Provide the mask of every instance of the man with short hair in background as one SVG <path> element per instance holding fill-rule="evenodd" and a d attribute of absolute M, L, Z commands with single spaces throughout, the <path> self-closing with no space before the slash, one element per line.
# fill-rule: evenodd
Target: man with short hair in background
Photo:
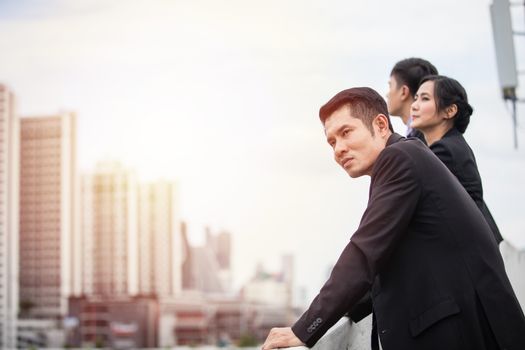
<path fill-rule="evenodd" d="M 400 61 L 396 63 L 391 72 L 388 84 L 389 88 L 387 95 L 388 113 L 393 116 L 399 116 L 407 127 L 406 137 L 417 137 L 426 143 L 423 135 L 420 131 L 411 128 L 411 106 L 414 101 L 414 97 L 419 87 L 420 82 L 422 78 L 428 75 L 437 75 L 438 72 L 434 65 L 428 61 L 421 58 L 416 58 L 412 57 Z"/>

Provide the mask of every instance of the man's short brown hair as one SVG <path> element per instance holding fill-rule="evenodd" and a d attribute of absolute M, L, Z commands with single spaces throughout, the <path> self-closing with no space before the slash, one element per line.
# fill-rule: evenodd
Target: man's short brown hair
<path fill-rule="evenodd" d="M 389 116 L 386 101 L 374 90 L 367 87 L 355 87 L 340 92 L 320 108 L 319 115 L 322 122 L 324 124 L 327 118 L 342 107 L 347 105 L 353 117 L 360 119 L 367 128 L 374 134 L 372 124 L 374 119 L 378 114 L 382 114 L 387 117 L 390 131 L 394 132 Z"/>

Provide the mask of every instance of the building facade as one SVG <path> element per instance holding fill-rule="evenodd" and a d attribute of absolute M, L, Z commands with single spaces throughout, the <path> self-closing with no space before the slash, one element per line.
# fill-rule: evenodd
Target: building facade
<path fill-rule="evenodd" d="M 19 125 L 18 120 L 15 116 L 14 95 L 6 86 L 0 84 L 0 348 L 16 348 L 16 324 L 18 308 L 18 235 L 19 219 L 18 204 L 19 192 Z"/>
<path fill-rule="evenodd" d="M 248 302 L 259 303 L 269 305 L 278 306 L 289 311 L 293 309 L 293 286 L 294 264 L 293 256 L 285 254 L 282 258 L 282 264 L 281 271 L 274 273 L 270 273 L 265 271 L 262 265 L 257 266 L 255 274 L 251 280 L 244 285 L 241 292 L 244 300 Z"/>
<path fill-rule="evenodd" d="M 195 291 L 186 291 L 173 300 L 165 299 L 160 302 L 159 347 L 185 346 L 214 345 L 221 347 L 233 345 L 245 346 L 246 339 L 257 344 L 262 344 L 272 327 L 288 327 L 286 310 L 278 306 L 247 302 L 236 296 L 212 295 Z"/>
<path fill-rule="evenodd" d="M 114 349 L 154 348 L 158 346 L 158 329 L 159 317 L 158 302 L 156 298 L 148 297 L 97 297 L 72 297 L 69 302 L 69 319 L 74 320 L 75 325 L 68 333 L 68 345 L 76 347 L 104 347 Z"/>
<path fill-rule="evenodd" d="M 67 298 L 71 295 L 79 292 L 80 282 L 78 260 L 73 258 L 78 251 L 80 245 L 76 222 L 77 214 L 76 133 L 76 116 L 72 113 L 62 113 L 54 116 L 24 118 L 20 120 L 20 194 L 19 202 L 20 210 L 19 268 L 20 308 L 21 318 L 54 319 L 64 316 L 67 311 Z"/>
<path fill-rule="evenodd" d="M 206 230 L 206 246 L 210 248 L 213 253 L 218 264 L 218 274 L 223 290 L 227 292 L 231 291 L 232 285 L 231 262 L 231 233 L 224 231 L 222 231 L 215 235 L 214 235 L 208 227 Z"/>
<path fill-rule="evenodd" d="M 140 184 L 138 192 L 138 259 L 139 263 L 138 272 L 138 293 L 145 295 L 156 295 L 160 297 L 171 297 L 177 294 L 182 289 L 182 245 L 180 231 L 180 221 L 178 213 L 176 189 L 173 183 L 159 181 L 155 183 Z"/>
<path fill-rule="evenodd" d="M 82 176 L 82 221 L 83 253 L 83 292 L 88 295 L 110 296 L 114 297 L 137 294 L 138 249 L 137 234 L 137 183 L 134 173 L 124 168 L 120 163 L 99 163 L 93 174 Z"/>

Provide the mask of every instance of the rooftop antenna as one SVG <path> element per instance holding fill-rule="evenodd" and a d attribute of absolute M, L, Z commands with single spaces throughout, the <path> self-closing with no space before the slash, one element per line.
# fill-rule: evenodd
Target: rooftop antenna
<path fill-rule="evenodd" d="M 518 72 L 516 66 L 516 60 L 514 44 L 514 35 L 525 35 L 525 32 L 522 33 L 513 31 L 512 26 L 510 6 L 509 0 L 494 0 L 490 7 L 491 17 L 499 80 L 503 99 L 512 103 L 512 117 L 514 136 L 514 147 L 516 150 L 518 146 L 517 133 L 517 114 L 516 105 L 518 101 L 523 102 L 524 100 L 518 98 L 516 94 L 516 90 L 518 86 Z M 525 0 L 522 4 L 525 5 Z"/>

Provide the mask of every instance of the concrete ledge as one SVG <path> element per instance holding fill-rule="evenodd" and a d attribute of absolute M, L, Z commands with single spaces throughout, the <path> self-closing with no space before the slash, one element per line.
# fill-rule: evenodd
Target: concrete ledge
<path fill-rule="evenodd" d="M 311 350 L 358 350 L 369 349 L 371 346 L 370 338 L 371 328 L 371 316 L 369 316 L 358 323 L 351 322 L 348 318 L 344 318 L 331 328 L 316 344 Z M 297 347 L 285 348 L 289 350 L 306 350 L 309 348 L 300 346 L 302 347 Z"/>

